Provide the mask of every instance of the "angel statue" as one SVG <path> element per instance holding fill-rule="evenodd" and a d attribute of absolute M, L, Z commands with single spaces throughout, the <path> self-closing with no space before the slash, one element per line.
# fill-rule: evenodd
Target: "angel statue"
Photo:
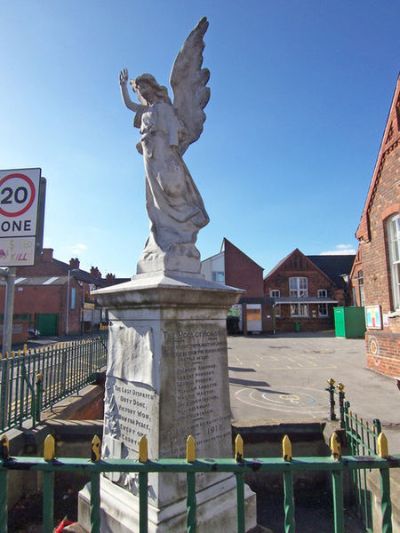
<path fill-rule="evenodd" d="M 141 137 L 137 147 L 139 153 L 143 155 L 146 178 L 146 205 L 150 223 L 150 234 L 137 267 L 137 274 L 158 271 L 191 275 L 200 273 L 200 254 L 195 245 L 199 230 L 210 222 L 202 198 L 182 157 L 188 146 L 199 138 L 202 132 L 206 116 L 203 110 L 208 102 L 210 93 L 207 83 L 209 79 L 209 70 L 202 68 L 204 43 L 203 37 L 208 27 L 208 20 L 204 17 L 187 38 L 175 61 L 170 78 L 174 99 L 172 104 L 166 86 L 161 86 L 151 74 L 143 74 L 130 81 L 131 87 L 137 96 L 139 103 L 134 103 L 129 96 L 127 85 L 129 72 L 124 68 L 120 73 L 120 84 L 123 100 L 127 108 L 135 113 L 134 126 L 140 129 Z"/>

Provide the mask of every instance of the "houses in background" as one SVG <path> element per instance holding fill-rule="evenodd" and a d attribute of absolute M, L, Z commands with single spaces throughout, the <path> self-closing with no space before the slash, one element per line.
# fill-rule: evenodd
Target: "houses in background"
<path fill-rule="evenodd" d="M 360 303 L 365 303 L 367 332 L 366 333 L 367 359 L 368 368 L 400 380 L 400 170 L 400 79 L 398 79 L 374 170 L 356 236 L 359 241 L 359 248 L 351 275 L 351 279 L 356 299 Z"/>
<path fill-rule="evenodd" d="M 202 261 L 201 266 L 201 272 L 207 280 L 214 281 L 244 290 L 237 305 L 231 309 L 230 314 L 239 316 L 239 330 L 245 333 L 273 331 L 272 311 L 271 304 L 265 301 L 263 286 L 263 268 L 225 237 L 219 253 Z"/>
<path fill-rule="evenodd" d="M 227 239 L 224 238 L 220 253 L 205 259 L 202 263 L 201 272 L 207 279 L 240 288 L 245 291 L 236 306 L 231 310 L 231 314 L 237 313 L 240 319 L 239 326 L 241 331 L 245 333 L 284 331 L 319 331 L 333 328 L 333 307 L 337 305 L 350 305 L 352 298 L 349 283 L 350 274 L 355 256 L 351 255 L 305 256 L 298 248 L 286 256 L 263 280 L 263 268 Z"/>
<path fill-rule="evenodd" d="M 264 280 L 264 293 L 274 301 L 275 331 L 319 331 L 333 328 L 333 306 L 342 306 L 351 304 L 351 294 L 348 288 L 348 281 L 355 255 L 318 255 L 306 256 L 298 249 L 296 249 L 279 262 L 267 275 Z"/>
<path fill-rule="evenodd" d="M 35 266 L 17 267 L 16 274 L 14 300 L 13 339 L 14 343 L 27 341 L 30 330 L 38 329 L 43 336 L 53 336 L 79 334 L 97 330 L 101 321 L 105 319 L 105 312 L 97 306 L 94 297 L 89 293 L 93 290 L 121 281 L 110 275 L 103 279 L 97 267 L 92 267 L 90 273 L 81 269 L 78 258 L 72 258 L 68 264 L 54 258 L 52 249 L 48 248 L 43 250 Z M 0 310 L 4 309 L 5 285 L 0 285 Z M 0 319 L 0 326 L 3 322 L 4 316 L 1 312 Z"/>

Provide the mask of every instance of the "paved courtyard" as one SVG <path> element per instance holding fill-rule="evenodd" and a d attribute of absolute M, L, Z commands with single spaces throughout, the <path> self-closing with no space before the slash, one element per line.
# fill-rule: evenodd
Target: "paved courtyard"
<path fill-rule="evenodd" d="M 330 377 L 345 385 L 346 399 L 350 401 L 353 412 L 368 420 L 380 418 L 385 432 L 389 439 L 389 450 L 393 453 L 400 453 L 400 393 L 395 380 L 378 375 L 365 367 L 364 340 L 335 338 L 332 333 L 307 334 L 300 333 L 271 336 L 228 337 L 228 349 L 231 404 L 233 421 L 241 425 L 265 425 L 289 422 L 316 422 L 328 420 L 329 408 L 327 381 Z"/>

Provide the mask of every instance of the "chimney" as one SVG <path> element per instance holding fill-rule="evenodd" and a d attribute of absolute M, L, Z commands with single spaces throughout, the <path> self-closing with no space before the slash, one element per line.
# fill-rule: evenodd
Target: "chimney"
<path fill-rule="evenodd" d="M 80 263 L 79 259 L 77 258 L 71 258 L 69 262 L 70 267 L 73 269 L 79 269 Z"/>
<path fill-rule="evenodd" d="M 49 248 L 43 248 L 42 253 L 42 262 L 47 263 L 48 263 L 52 262 L 53 258 L 53 249 Z"/>
<path fill-rule="evenodd" d="M 106 280 L 108 281 L 112 281 L 115 280 L 115 274 L 111 273 L 108 273 L 106 276 Z"/>
<path fill-rule="evenodd" d="M 90 270 L 90 275 L 97 279 L 102 277 L 101 273 L 97 267 L 92 266 Z"/>

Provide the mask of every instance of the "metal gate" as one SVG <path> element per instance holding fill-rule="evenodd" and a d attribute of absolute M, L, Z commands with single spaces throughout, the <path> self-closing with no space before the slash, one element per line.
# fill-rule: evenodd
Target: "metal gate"
<path fill-rule="evenodd" d="M 41 313 L 36 315 L 36 327 L 40 332 L 41 336 L 56 336 L 58 333 L 58 314 L 53 313 L 43 314 Z"/>

